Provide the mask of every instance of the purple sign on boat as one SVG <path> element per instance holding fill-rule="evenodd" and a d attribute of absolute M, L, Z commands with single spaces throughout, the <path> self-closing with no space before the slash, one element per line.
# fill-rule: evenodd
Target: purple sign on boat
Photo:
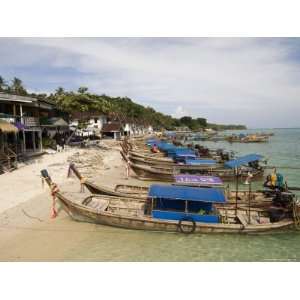
<path fill-rule="evenodd" d="M 212 176 L 207 176 L 189 175 L 184 174 L 180 175 L 174 175 L 176 183 L 196 184 L 203 185 L 223 185 L 223 181 L 218 177 Z"/>

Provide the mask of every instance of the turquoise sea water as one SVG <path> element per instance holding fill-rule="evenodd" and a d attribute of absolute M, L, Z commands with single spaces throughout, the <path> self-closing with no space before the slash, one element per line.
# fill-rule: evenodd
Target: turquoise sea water
<path fill-rule="evenodd" d="M 97 226 L 95 230 L 85 237 L 78 247 L 71 249 L 66 255 L 65 259 L 78 260 L 117 261 L 300 261 L 300 231 L 292 231 L 274 234 L 254 235 L 234 235 L 214 234 L 191 235 L 187 236 L 182 234 L 126 230 L 102 226 Z M 271 137 L 269 143 L 263 144 L 245 144 L 221 142 L 206 142 L 205 144 L 211 147 L 232 149 L 240 154 L 253 153 L 260 153 L 268 157 L 270 165 L 287 167 L 278 170 L 284 175 L 290 186 L 300 186 L 300 133 L 300 129 L 276 129 L 272 130 L 249 130 L 240 132 L 250 132 L 269 131 L 274 132 L 275 136 Z M 84 229 L 87 225 L 82 224 L 79 229 Z M 288 167 L 298 168 L 298 169 L 288 169 Z"/>
<path fill-rule="evenodd" d="M 212 148 L 223 148 L 235 151 L 239 155 L 254 153 L 262 154 L 267 158 L 269 166 L 278 166 L 277 171 L 282 173 L 290 186 L 300 186 L 300 129 L 251 129 L 253 130 L 230 131 L 226 132 L 226 134 L 235 133 L 233 134 L 246 133 L 252 133 L 261 132 L 268 133 L 272 132 L 276 135 L 270 137 L 270 141 L 267 143 L 228 143 L 227 141 L 211 142 L 202 142 L 202 144 Z M 267 170 L 266 172 L 271 172 L 271 170 Z"/>

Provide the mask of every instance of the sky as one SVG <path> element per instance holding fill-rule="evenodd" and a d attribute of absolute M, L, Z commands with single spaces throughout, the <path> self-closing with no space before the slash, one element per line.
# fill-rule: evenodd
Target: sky
<path fill-rule="evenodd" d="M 76 90 L 81 86 L 87 86 L 91 92 L 113 96 L 129 97 L 134 101 L 175 117 L 189 116 L 207 118 L 209 122 L 228 124 L 244 124 L 251 128 L 300 127 L 300 38 L 0 38 L 0 75 L 10 81 L 14 76 L 22 79 L 25 86 L 30 92 L 53 92 L 59 85 L 68 90 Z"/>

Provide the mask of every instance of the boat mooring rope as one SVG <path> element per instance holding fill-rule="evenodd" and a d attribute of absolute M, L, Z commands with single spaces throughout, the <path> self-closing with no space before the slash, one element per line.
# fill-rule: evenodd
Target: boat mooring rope
<path fill-rule="evenodd" d="M 81 192 L 84 192 L 84 185 L 86 181 L 86 178 L 84 177 L 83 176 L 80 180 Z"/>
<path fill-rule="evenodd" d="M 57 212 L 55 207 L 56 201 L 56 193 L 59 192 L 58 186 L 54 183 L 52 182 L 50 186 L 51 193 L 52 199 L 51 217 L 52 218 L 56 218 L 57 216 Z"/>

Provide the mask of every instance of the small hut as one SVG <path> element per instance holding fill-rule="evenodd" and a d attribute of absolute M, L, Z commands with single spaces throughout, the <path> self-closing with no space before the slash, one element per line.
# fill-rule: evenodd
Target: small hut
<path fill-rule="evenodd" d="M 18 129 L 17 127 L 10 123 L 1 119 L 0 120 L 0 174 L 4 172 L 5 170 L 9 170 L 13 167 L 16 167 L 17 157 L 16 152 L 17 152 L 15 148 L 14 147 L 16 144 Z"/>
<path fill-rule="evenodd" d="M 122 134 L 122 127 L 120 123 L 106 123 L 108 124 L 104 124 L 101 131 L 102 135 L 102 137 L 107 137 L 115 139 L 120 139 Z"/>

